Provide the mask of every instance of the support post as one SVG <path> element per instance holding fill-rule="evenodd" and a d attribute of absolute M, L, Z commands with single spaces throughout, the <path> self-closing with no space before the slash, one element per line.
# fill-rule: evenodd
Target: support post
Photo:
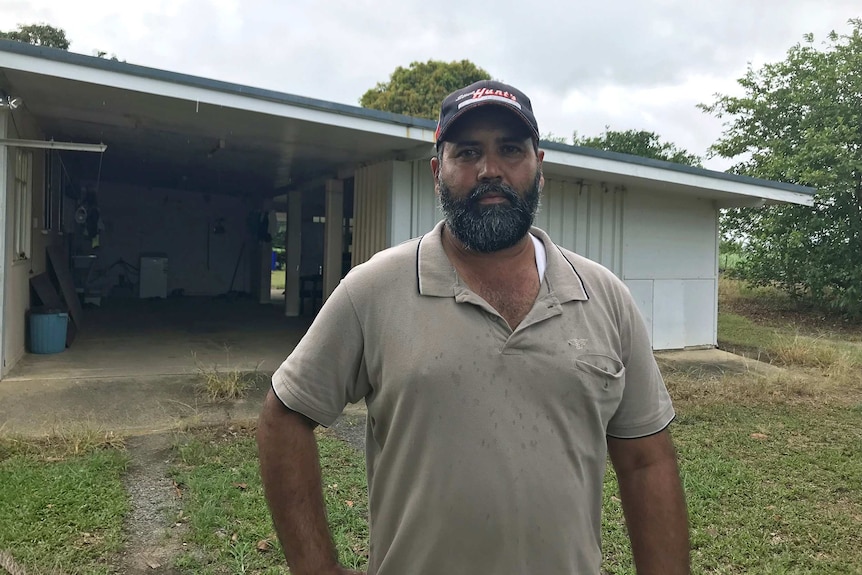
<path fill-rule="evenodd" d="M 300 316 L 300 269 L 301 257 L 302 195 L 301 191 L 290 191 L 288 195 L 287 222 L 285 242 L 286 252 L 285 279 L 285 315 L 291 317 Z"/>
<path fill-rule="evenodd" d="M 326 300 L 336 288 L 342 277 L 343 243 L 343 215 L 344 211 L 343 192 L 343 180 L 327 180 L 325 187 L 325 226 L 324 249 L 323 282 L 323 299 Z"/>

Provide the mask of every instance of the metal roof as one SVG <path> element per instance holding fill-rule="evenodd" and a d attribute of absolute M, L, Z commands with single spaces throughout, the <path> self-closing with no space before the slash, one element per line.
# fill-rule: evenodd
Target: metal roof
<path fill-rule="evenodd" d="M 216 173 L 234 186 L 282 187 L 317 178 L 345 167 L 382 159 L 431 155 L 426 145 L 433 142 L 434 121 L 353 106 L 11 41 L 0 39 L 0 86 L 20 90 L 30 112 L 39 119 L 49 137 L 113 138 L 106 160 L 117 146 L 126 151 L 114 156 L 115 175 L 136 173 L 142 178 L 155 170 L 165 176 L 150 183 L 167 186 L 178 180 L 189 182 L 187 171 L 194 170 L 201 185 L 214 183 L 201 170 Z M 574 178 L 591 178 L 634 185 L 684 187 L 715 193 L 720 197 L 742 196 L 810 204 L 816 189 L 618 153 L 543 141 L 546 172 Z M 212 170 L 215 163 L 201 159 L 221 155 L 220 170 Z M 24 56 L 14 63 L 1 54 Z M 105 105 L 99 106 L 87 101 L 100 98 Z M 189 113 L 188 102 L 195 102 L 194 114 Z"/>

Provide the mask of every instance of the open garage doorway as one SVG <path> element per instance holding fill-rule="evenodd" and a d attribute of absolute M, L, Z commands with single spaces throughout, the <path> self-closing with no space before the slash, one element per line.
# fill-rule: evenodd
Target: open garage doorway
<path fill-rule="evenodd" d="M 299 295 L 299 316 L 312 316 L 318 312 L 323 302 L 323 278 L 326 229 L 325 192 L 321 189 L 302 191 L 300 232 Z M 273 232 L 270 281 L 270 303 L 283 307 L 286 293 L 285 283 L 287 260 L 287 250 L 290 234 L 288 234 L 288 214 L 284 207 L 287 199 L 282 197 L 275 200 L 275 205 L 279 206 L 270 219 Z M 354 177 L 343 181 L 343 196 L 342 239 L 339 277 L 343 278 L 350 271 L 352 260 L 354 216 Z"/>

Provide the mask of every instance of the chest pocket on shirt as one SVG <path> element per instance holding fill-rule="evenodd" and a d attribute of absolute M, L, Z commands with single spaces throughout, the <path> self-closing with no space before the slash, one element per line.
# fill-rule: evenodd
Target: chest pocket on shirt
<path fill-rule="evenodd" d="M 584 379 L 592 395 L 611 399 L 620 397 L 625 384 L 625 367 L 620 360 L 607 355 L 592 353 L 585 353 L 574 357 L 574 367 L 579 371 L 589 375 Z"/>

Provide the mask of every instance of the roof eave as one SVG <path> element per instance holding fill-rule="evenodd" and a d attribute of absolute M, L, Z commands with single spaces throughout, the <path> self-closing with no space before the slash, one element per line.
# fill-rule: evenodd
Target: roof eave
<path fill-rule="evenodd" d="M 547 142 L 542 142 L 542 147 L 545 151 L 544 165 L 552 167 L 557 166 L 572 168 L 586 172 L 609 174 L 624 178 L 632 178 L 648 183 L 660 183 L 745 197 L 762 199 L 769 203 L 790 203 L 812 206 L 816 190 L 812 188 L 737 175 L 635 156 Z"/>
<path fill-rule="evenodd" d="M 10 40 L 0 40 L 0 52 L 8 53 L 0 67 L 124 89 L 130 89 L 161 95 L 269 113 L 279 116 L 292 116 L 286 111 L 291 108 L 308 112 L 299 114 L 301 118 L 336 125 L 432 142 L 436 123 L 430 120 L 300 96 L 264 89 L 79 54 L 57 49 L 34 46 Z"/>

